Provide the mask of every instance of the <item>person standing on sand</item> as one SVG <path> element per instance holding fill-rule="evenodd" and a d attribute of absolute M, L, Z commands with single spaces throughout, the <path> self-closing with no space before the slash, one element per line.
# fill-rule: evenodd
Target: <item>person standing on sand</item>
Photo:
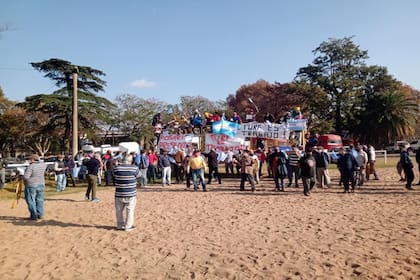
<path fill-rule="evenodd" d="M 253 166 L 252 157 L 250 156 L 248 151 L 243 151 L 243 155 L 240 159 L 241 170 L 241 174 L 240 191 L 245 191 L 245 181 L 249 181 L 250 185 L 251 183 L 251 189 L 253 193 L 255 190 L 255 183 L 253 175 Z"/>
<path fill-rule="evenodd" d="M 218 163 L 219 165 L 218 159 L 218 155 L 215 148 L 211 148 L 210 152 L 207 154 L 208 162 L 208 179 L 207 184 L 211 184 L 212 178 L 213 176 L 217 179 L 219 184 L 221 184 L 221 176 L 218 170 Z"/>
<path fill-rule="evenodd" d="M 162 172 L 162 187 L 166 186 L 164 185 L 170 186 L 171 184 L 171 164 L 170 157 L 167 150 L 161 149 L 160 155 L 158 157 L 158 166 L 161 168 Z"/>
<path fill-rule="evenodd" d="M 99 169 L 101 165 L 100 161 L 95 157 L 92 151 L 91 151 L 88 156 L 88 157 L 84 159 L 83 163 L 84 167 L 85 165 L 87 170 L 87 175 L 88 187 L 85 196 L 85 200 L 90 200 L 91 197 L 93 203 L 94 202 L 98 202 L 100 201 L 97 197 L 96 195 Z"/>
<path fill-rule="evenodd" d="M 206 170 L 206 165 L 204 160 L 201 155 L 201 151 L 197 150 L 193 152 L 193 157 L 189 160 L 187 168 L 187 173 L 191 172 L 193 180 L 194 187 L 194 191 L 198 191 L 198 176 L 201 181 L 202 187 L 204 192 L 206 192 L 207 191 L 206 186 L 204 174 L 205 168 Z"/>
<path fill-rule="evenodd" d="M 288 187 L 292 187 L 293 177 L 294 179 L 296 188 L 299 187 L 298 181 L 300 177 L 299 163 L 298 162 L 302 155 L 296 145 L 292 145 L 292 150 L 288 152 L 287 151 L 288 159 L 287 165 L 288 171 L 288 178 L 289 182 Z"/>
<path fill-rule="evenodd" d="M 303 185 L 303 191 L 305 196 L 309 196 L 311 191 L 315 184 L 316 180 L 315 178 L 316 174 L 316 164 L 315 159 L 312 154 L 313 148 L 307 145 L 306 150 L 304 156 L 299 159 L 299 167 L 301 172 L 301 176 Z"/>
<path fill-rule="evenodd" d="M 122 159 L 122 163 L 116 166 L 113 171 L 115 187 L 115 204 L 117 224 L 117 229 L 120 230 L 131 231 L 135 229 L 134 222 L 134 211 L 136 206 L 137 198 L 137 178 L 141 176 L 140 170 L 137 166 L 132 164 L 133 158 L 131 155 L 127 155 Z M 126 217 L 124 220 L 124 210 L 126 210 Z"/>
<path fill-rule="evenodd" d="M 25 198 L 30 214 L 30 219 L 35 221 L 38 219 L 42 219 L 44 215 L 44 202 L 45 176 L 46 164 L 39 161 L 39 156 L 35 154 L 30 157 L 30 165 L 26 169 L 24 173 L 23 178 L 25 186 Z"/>
<path fill-rule="evenodd" d="M 326 151 L 325 152 L 323 146 L 316 146 L 316 150 L 314 150 L 313 156 L 314 156 L 316 163 L 316 180 L 318 184 L 318 187 L 325 188 L 327 188 L 331 186 L 331 180 L 329 175 L 329 171 L 328 167 L 331 162 L 330 157 Z"/>
<path fill-rule="evenodd" d="M 63 154 L 59 154 L 54 164 L 54 169 L 56 177 L 56 192 L 60 192 L 65 190 L 67 184 L 67 180 L 66 171 L 70 168 L 66 167 L 64 159 L 64 155 Z"/>
<path fill-rule="evenodd" d="M 366 172 L 366 179 L 368 180 L 370 179 L 370 175 L 373 174 L 375 179 L 375 180 L 379 180 L 375 167 L 376 157 L 376 153 L 374 147 L 371 145 L 369 145 L 367 155 L 368 153 L 368 162 Z"/>
<path fill-rule="evenodd" d="M 339 159 L 338 158 L 337 165 L 340 171 L 342 181 L 344 188 L 344 193 L 349 193 L 350 191 L 349 187 L 351 183 L 351 192 L 355 191 L 356 180 L 355 175 L 356 170 L 359 168 L 358 163 L 356 159 L 353 155 L 351 149 L 347 148 L 345 153 Z M 340 152 L 342 155 L 343 151 L 342 148 L 340 148 Z"/>
<path fill-rule="evenodd" d="M 405 187 L 409 190 L 413 190 L 412 185 L 412 183 L 414 180 L 413 164 L 410 158 L 407 147 L 403 144 L 399 146 L 400 150 L 400 160 L 401 166 L 404 171 L 406 181 L 406 185 Z"/>

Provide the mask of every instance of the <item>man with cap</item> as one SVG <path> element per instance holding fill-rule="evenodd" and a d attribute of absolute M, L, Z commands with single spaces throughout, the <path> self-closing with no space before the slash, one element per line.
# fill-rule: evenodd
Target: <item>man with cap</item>
<path fill-rule="evenodd" d="M 89 151 L 88 152 L 88 157 L 83 160 L 83 164 L 86 168 L 87 172 L 87 176 L 88 186 L 85 197 L 86 201 L 91 199 L 92 202 L 99 202 L 99 200 L 96 195 L 97 189 L 97 185 L 98 179 L 99 169 L 101 165 L 100 161 L 96 158 L 93 152 L 93 150 Z"/>
<path fill-rule="evenodd" d="M 30 214 L 30 219 L 35 221 L 38 219 L 42 219 L 44 214 L 44 201 L 45 177 L 46 164 L 40 161 L 38 155 L 35 154 L 30 157 L 30 164 L 25 170 L 23 177 L 24 182 L 25 186 L 25 199 L 27 203 Z"/>
<path fill-rule="evenodd" d="M 215 148 L 213 147 L 207 155 L 209 172 L 208 176 L 208 180 L 207 184 L 211 184 L 212 178 L 214 175 L 217 179 L 219 184 L 221 184 L 221 176 L 219 172 L 218 171 L 218 155 Z"/>
<path fill-rule="evenodd" d="M 170 186 L 171 184 L 171 162 L 170 157 L 167 150 L 161 149 L 160 154 L 158 157 L 158 165 L 159 167 L 162 171 L 162 186 L 164 187 L 166 185 Z"/>

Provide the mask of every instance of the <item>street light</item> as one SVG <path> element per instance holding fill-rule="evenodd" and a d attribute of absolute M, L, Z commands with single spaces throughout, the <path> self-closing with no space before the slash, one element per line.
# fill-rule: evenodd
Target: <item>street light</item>
<path fill-rule="evenodd" d="M 249 102 L 254 105 L 255 108 L 257 113 L 259 113 L 259 108 L 254 102 L 251 98 L 248 98 Z"/>

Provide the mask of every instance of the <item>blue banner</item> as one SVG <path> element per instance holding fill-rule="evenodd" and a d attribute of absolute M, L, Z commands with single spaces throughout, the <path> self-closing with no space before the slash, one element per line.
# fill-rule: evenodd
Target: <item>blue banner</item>
<path fill-rule="evenodd" d="M 224 134 L 233 137 L 237 134 L 236 133 L 240 127 L 240 124 L 237 123 L 224 120 L 220 120 L 222 121 L 215 122 L 213 123 L 212 128 L 212 132 L 215 134 Z"/>

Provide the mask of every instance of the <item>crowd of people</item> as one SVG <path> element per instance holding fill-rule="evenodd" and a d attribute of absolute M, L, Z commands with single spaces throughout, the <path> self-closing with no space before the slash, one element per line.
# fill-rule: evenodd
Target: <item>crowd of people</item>
<path fill-rule="evenodd" d="M 129 231 L 136 229 L 133 225 L 137 188 L 159 183 L 164 187 L 171 187 L 173 180 L 178 184 L 185 184 L 187 190 L 191 189 L 197 191 L 201 188 L 204 193 L 213 182 L 222 184 L 223 176 L 239 178 L 239 191 L 245 191 L 245 184 L 249 183 L 251 191 L 254 193 L 263 176 L 272 178 L 275 191 L 285 191 L 285 187 L 299 188 L 301 181 L 304 196 L 309 196 L 314 187 L 325 188 L 331 187 L 331 180 L 328 167 L 335 161 L 340 173 L 340 183 L 344 193 L 350 193 L 370 179 L 379 180 L 375 167 L 376 156 L 374 147 L 361 145 L 340 148 L 338 154 L 330 154 L 322 146 L 307 145 L 304 150 L 300 146 L 293 145 L 290 150 L 283 151 L 276 147 L 270 148 L 267 153 L 261 147 L 236 151 L 231 149 L 222 153 L 213 148 L 208 152 L 174 147 L 170 150 L 161 149 L 158 155 L 154 150 L 144 150 L 139 153 L 114 153 L 107 151 L 105 155 L 91 151 L 82 151 L 74 157 L 70 155 L 60 155 L 54 165 L 56 176 L 56 190 L 60 192 L 65 190 L 68 180 L 73 181 L 87 182 L 86 201 L 99 202 L 97 195 L 97 187 L 104 177 L 105 185 L 115 187 L 115 201 L 117 228 Z M 25 197 L 32 220 L 42 219 L 44 212 L 43 205 L 45 182 L 44 177 L 47 166 L 45 162 L 40 161 L 38 155 L 33 155 L 23 177 L 25 184 Z M 406 188 L 412 191 L 414 178 L 413 164 L 407 147 L 401 146 L 400 160 L 398 166 L 401 171 L 401 177 L 406 183 Z M 420 167 L 420 151 L 416 152 L 416 161 Z M 224 176 L 218 171 L 221 163 L 225 170 Z M 262 169 L 265 164 L 266 172 Z M 126 210 L 126 217 L 122 214 Z"/>

